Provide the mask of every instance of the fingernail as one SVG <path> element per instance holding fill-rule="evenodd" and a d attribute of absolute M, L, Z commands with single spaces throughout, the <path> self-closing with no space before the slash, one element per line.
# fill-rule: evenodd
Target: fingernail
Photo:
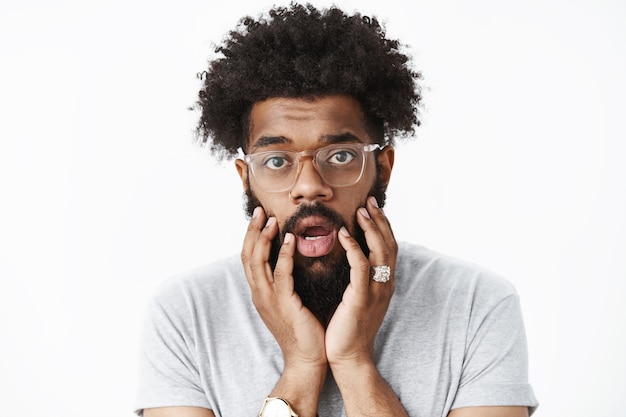
<path fill-rule="evenodd" d="M 291 242 L 293 238 L 293 234 L 291 233 L 286 233 L 284 239 L 284 243 L 287 244 Z"/>
<path fill-rule="evenodd" d="M 346 226 L 342 226 L 339 231 L 343 236 L 347 237 L 351 236 L 350 235 L 346 228 L 344 227 Z"/>
<path fill-rule="evenodd" d="M 370 216 L 368 212 L 365 208 L 361 207 L 360 209 L 359 207 L 359 211 L 364 217 L 369 218 L 370 218 Z"/>
<path fill-rule="evenodd" d="M 257 215 L 259 215 L 261 211 L 261 207 L 259 206 L 258 206 L 254 209 L 252 217 L 253 219 L 257 217 L 259 216 Z"/>
<path fill-rule="evenodd" d="M 371 196 L 369 197 L 370 205 L 371 203 L 374 207 L 379 208 L 378 203 L 375 197 Z"/>
<path fill-rule="evenodd" d="M 276 219 L 274 217 L 270 217 L 267 222 L 265 227 L 269 227 L 275 223 Z"/>

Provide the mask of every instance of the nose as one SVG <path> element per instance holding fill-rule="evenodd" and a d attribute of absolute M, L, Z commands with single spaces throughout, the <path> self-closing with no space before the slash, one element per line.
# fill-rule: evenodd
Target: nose
<path fill-rule="evenodd" d="M 289 193 L 292 199 L 300 203 L 305 202 L 310 203 L 317 200 L 326 201 L 331 200 L 333 193 L 333 189 L 323 180 L 310 158 L 300 159 L 299 170 L 297 174 L 296 180 Z"/>

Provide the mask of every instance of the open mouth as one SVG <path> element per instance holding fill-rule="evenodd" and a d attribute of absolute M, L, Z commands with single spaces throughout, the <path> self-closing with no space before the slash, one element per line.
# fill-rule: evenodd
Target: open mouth
<path fill-rule="evenodd" d="M 326 255 L 331 252 L 335 244 L 337 237 L 337 229 L 326 223 L 323 218 L 310 217 L 303 220 L 298 227 L 297 238 L 297 248 L 299 253 L 306 257 L 318 257 Z"/>
<path fill-rule="evenodd" d="M 324 237 L 329 235 L 332 231 L 325 228 L 326 227 L 320 226 L 312 226 L 314 227 L 310 227 L 306 228 L 302 235 L 306 240 L 316 240 Z"/>

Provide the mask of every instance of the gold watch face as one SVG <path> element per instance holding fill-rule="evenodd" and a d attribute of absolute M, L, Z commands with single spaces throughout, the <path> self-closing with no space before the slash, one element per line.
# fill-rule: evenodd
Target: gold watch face
<path fill-rule="evenodd" d="M 279 398 L 268 398 L 264 404 L 263 408 L 260 415 L 262 417 L 291 417 L 291 413 L 289 405 L 283 400 Z"/>

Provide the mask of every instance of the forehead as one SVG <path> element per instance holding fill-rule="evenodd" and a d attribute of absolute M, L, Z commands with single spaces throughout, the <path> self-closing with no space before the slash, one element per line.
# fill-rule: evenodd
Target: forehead
<path fill-rule="evenodd" d="M 312 149 L 326 144 L 344 141 L 370 143 L 371 139 L 366 131 L 362 108 L 359 102 L 352 97 L 341 95 L 333 95 L 310 99 L 277 97 L 258 102 L 253 105 L 250 116 L 249 147 L 250 151 L 254 152 L 273 145 L 297 149 Z"/>

